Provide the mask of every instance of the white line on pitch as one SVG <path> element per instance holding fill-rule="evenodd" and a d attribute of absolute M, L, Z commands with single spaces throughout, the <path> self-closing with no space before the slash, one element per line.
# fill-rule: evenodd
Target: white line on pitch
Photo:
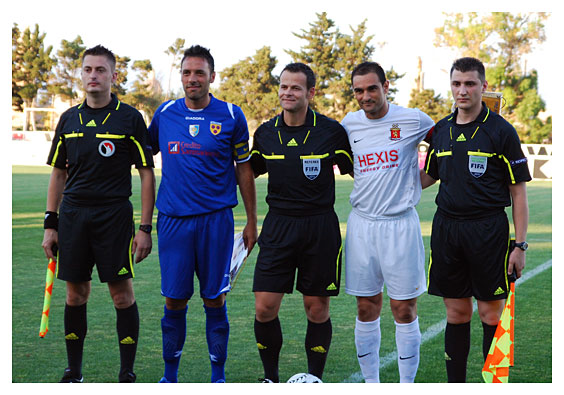
<path fill-rule="evenodd" d="M 552 259 L 551 259 L 529 271 L 526 271 L 516 282 L 516 287 L 534 277 L 542 272 L 552 266 Z M 437 335 L 443 331 L 446 325 L 446 319 L 443 320 L 431 326 L 422 334 L 421 345 L 437 336 Z M 380 370 L 397 361 L 397 351 L 389 353 L 380 359 Z M 349 378 L 344 380 L 345 383 L 361 383 L 364 379 L 360 371 L 359 371 L 352 374 Z M 476 302 L 474 300 L 473 307 L 473 312 L 475 312 L 477 308 Z"/>

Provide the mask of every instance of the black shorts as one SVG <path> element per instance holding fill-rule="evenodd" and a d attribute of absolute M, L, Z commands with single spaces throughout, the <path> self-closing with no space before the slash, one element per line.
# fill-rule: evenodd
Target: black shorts
<path fill-rule="evenodd" d="M 279 215 L 270 211 L 265 218 L 258 242 L 260 248 L 254 273 L 253 292 L 260 292 L 292 293 L 297 270 L 297 278 L 296 289 L 304 295 L 313 296 L 334 296 L 339 294 L 341 271 L 341 256 L 342 248 L 339 221 L 334 211 L 318 215 L 299 217 Z"/>
<path fill-rule="evenodd" d="M 474 296 L 478 300 L 487 301 L 503 299 L 507 298 L 509 287 L 507 272 L 507 264 L 510 248 L 509 225 L 507 217 L 504 211 L 490 217 L 472 220 L 466 219 L 455 219 L 438 212 L 434 215 L 431 238 L 431 248 L 428 279 L 428 293 L 447 298 L 465 298 Z"/>
<path fill-rule="evenodd" d="M 76 282 L 91 281 L 94 263 L 96 265 L 100 282 L 112 282 L 134 277 L 133 262 L 131 251 L 134 232 L 133 211 L 132 205 L 128 200 L 107 206 L 74 206 L 63 201 L 59 209 L 58 252 L 57 278 L 65 281 Z"/>

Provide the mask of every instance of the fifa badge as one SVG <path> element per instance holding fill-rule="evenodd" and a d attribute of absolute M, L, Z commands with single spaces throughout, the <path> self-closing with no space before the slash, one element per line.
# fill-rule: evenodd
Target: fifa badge
<path fill-rule="evenodd" d="M 310 180 L 314 180 L 320 174 L 321 166 L 321 160 L 318 158 L 315 158 L 311 159 L 303 159 L 303 172 L 306 177 Z"/>
<path fill-rule="evenodd" d="M 470 172 L 475 178 L 479 178 L 480 177 L 486 172 L 487 166 L 487 157 L 483 156 L 475 156 L 471 155 L 469 156 L 469 160 L 468 167 Z"/>

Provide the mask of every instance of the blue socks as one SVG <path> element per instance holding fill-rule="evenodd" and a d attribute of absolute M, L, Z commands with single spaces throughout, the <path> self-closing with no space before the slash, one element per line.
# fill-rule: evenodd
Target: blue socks
<path fill-rule="evenodd" d="M 188 307 L 181 310 L 168 310 L 165 305 L 164 310 L 164 315 L 161 321 L 163 348 L 163 357 L 165 364 L 165 369 L 164 378 L 169 382 L 173 383 L 178 381 L 178 369 L 181 355 L 186 336 L 186 315 Z"/>
<path fill-rule="evenodd" d="M 164 315 L 161 321 L 163 348 L 163 357 L 165 364 L 164 380 L 171 383 L 178 382 L 178 370 L 186 335 L 186 315 L 188 307 L 182 310 L 168 310 L 165 305 L 164 310 Z M 219 308 L 211 308 L 204 305 L 204 309 L 206 314 L 206 336 L 212 371 L 211 378 L 211 382 L 225 382 L 225 364 L 227 357 L 227 349 L 229 334 L 229 327 L 226 304 Z"/>
<path fill-rule="evenodd" d="M 206 336 L 207 340 L 212 372 L 211 379 L 211 383 L 220 382 L 225 382 L 225 364 L 227 357 L 227 350 L 229 334 L 229 327 L 226 304 L 219 308 L 211 308 L 204 305 L 204 309 L 206 314 Z"/>

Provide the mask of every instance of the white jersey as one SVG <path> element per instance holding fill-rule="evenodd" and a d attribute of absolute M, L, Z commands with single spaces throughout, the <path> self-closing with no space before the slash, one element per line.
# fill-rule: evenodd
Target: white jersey
<path fill-rule="evenodd" d="M 418 204 L 421 196 L 421 187 L 419 171 L 417 147 L 435 123 L 428 115 L 417 109 L 406 108 L 389 103 L 388 113 L 382 118 L 373 120 L 366 117 L 364 110 L 348 113 L 341 123 L 347 132 L 354 156 L 354 187 L 350 197 L 350 202 L 353 208 L 362 215 L 369 218 L 398 215 Z"/>

